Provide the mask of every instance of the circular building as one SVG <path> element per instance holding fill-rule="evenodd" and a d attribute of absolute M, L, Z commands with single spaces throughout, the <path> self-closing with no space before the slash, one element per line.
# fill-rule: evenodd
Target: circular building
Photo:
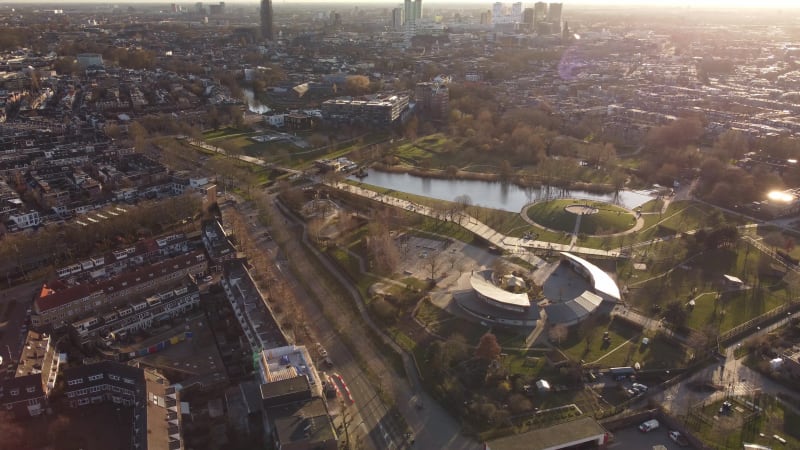
<path fill-rule="evenodd" d="M 579 323 L 598 311 L 605 304 L 613 304 L 621 300 L 619 288 L 609 274 L 593 264 L 568 252 L 561 252 L 561 263 L 553 267 L 543 285 L 544 299 L 534 303 L 530 301 L 527 293 L 515 293 L 505 289 L 495 281 L 491 269 L 472 273 L 470 280 L 471 291 L 454 294 L 455 301 L 464 311 L 483 322 L 514 326 L 531 327 L 542 325 L 545 321 L 551 324 L 573 325 Z"/>

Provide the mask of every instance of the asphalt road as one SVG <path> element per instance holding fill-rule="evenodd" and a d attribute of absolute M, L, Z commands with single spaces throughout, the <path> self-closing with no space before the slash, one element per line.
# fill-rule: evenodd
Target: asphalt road
<path fill-rule="evenodd" d="M 404 448 L 404 431 L 397 420 L 388 415 L 389 410 L 380 400 L 376 387 L 367 381 L 354 355 L 353 350 L 347 347 L 336 332 L 335 325 L 330 323 L 311 296 L 315 296 L 323 301 L 329 301 L 333 295 L 314 275 L 314 267 L 302 260 L 305 254 L 299 247 L 299 239 L 294 238 L 293 223 L 285 222 L 283 216 L 276 210 L 272 210 L 273 221 L 277 224 L 269 230 L 277 241 L 283 235 L 291 238 L 286 244 L 286 250 L 292 260 L 308 277 L 302 280 L 296 279 L 286 262 L 276 261 L 278 247 L 275 240 L 257 239 L 259 249 L 269 255 L 293 292 L 316 341 L 305 342 L 315 358 L 317 354 L 311 343 L 320 342 L 327 350 L 330 358 L 334 365 L 329 372 L 339 373 L 350 390 L 356 403 L 342 410 L 347 413 L 334 418 L 334 423 L 338 428 L 346 415 L 351 443 L 359 442 L 353 448 L 376 449 Z M 248 229 L 254 237 L 262 236 L 267 229 L 253 220 L 248 220 Z M 249 210 L 240 202 L 236 208 L 246 217 L 256 214 L 254 210 Z M 338 432 L 341 442 L 345 439 L 345 432 L 341 428 Z M 317 364 L 317 369 L 322 370 L 321 364 Z"/>

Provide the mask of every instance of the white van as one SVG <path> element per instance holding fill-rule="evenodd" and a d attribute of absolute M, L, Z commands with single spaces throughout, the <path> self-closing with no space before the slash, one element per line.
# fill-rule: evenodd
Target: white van
<path fill-rule="evenodd" d="M 647 421 L 646 421 L 639 425 L 639 430 L 646 433 L 659 428 L 660 424 L 659 423 L 656 419 L 652 419 Z"/>

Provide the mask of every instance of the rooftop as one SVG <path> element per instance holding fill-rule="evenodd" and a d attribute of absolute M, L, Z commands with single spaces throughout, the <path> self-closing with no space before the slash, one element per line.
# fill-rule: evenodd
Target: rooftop
<path fill-rule="evenodd" d="M 269 408 L 266 413 L 273 425 L 274 432 L 280 443 L 280 448 L 286 450 L 336 450 L 338 446 L 337 438 L 324 401 L 320 398 L 314 398 L 310 400 L 277 407 Z"/>
<path fill-rule="evenodd" d="M 501 438 L 488 442 L 487 446 L 494 450 L 543 450 L 557 448 L 569 443 L 578 443 L 583 440 L 598 438 L 606 434 L 606 430 L 592 418 L 586 417 L 576 420 L 559 424 L 546 428 L 534 430 L 524 433 Z"/>
<path fill-rule="evenodd" d="M 618 286 L 611 276 L 593 264 L 579 257 L 567 252 L 561 252 L 562 255 L 568 259 L 584 268 L 588 273 L 591 279 L 594 290 L 599 294 L 608 296 L 617 301 L 621 300 L 621 295 Z"/>
<path fill-rule="evenodd" d="M 530 301 L 527 293 L 515 293 L 507 291 L 495 285 L 489 278 L 491 275 L 490 271 L 475 272 L 470 279 L 471 286 L 480 295 L 501 303 L 525 307 L 530 307 Z"/>

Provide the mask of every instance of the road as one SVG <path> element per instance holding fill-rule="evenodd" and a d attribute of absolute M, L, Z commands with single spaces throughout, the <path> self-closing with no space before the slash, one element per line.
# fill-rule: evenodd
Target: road
<path fill-rule="evenodd" d="M 346 312 L 341 312 L 332 301 L 336 294 L 330 291 L 320 279 L 323 275 L 315 275 L 315 267 L 306 259 L 297 234 L 301 229 L 286 220 L 278 210 L 272 207 L 270 211 L 273 224 L 269 229 L 275 241 L 258 240 L 260 249 L 274 257 L 279 251 L 276 241 L 282 242 L 284 254 L 290 255 L 290 261 L 278 261 L 276 265 L 292 290 L 305 317 L 317 342 L 322 342 L 335 366 L 331 369 L 341 375 L 348 386 L 355 401 L 354 405 L 345 407 L 351 442 L 360 442 L 361 448 L 370 449 L 402 448 L 404 431 L 401 426 L 402 421 L 389 415 L 389 409 L 379 401 L 377 388 L 367 381 L 356 357 L 356 353 L 376 367 L 376 373 L 391 373 L 385 362 L 377 363 L 375 359 L 382 359 L 370 345 L 366 345 L 361 337 L 350 339 L 358 348 L 349 348 L 339 336 L 337 329 L 355 329 Z M 239 201 L 237 208 L 245 217 L 256 216 L 253 206 Z M 248 227 L 254 236 L 261 236 L 268 229 L 251 220 Z M 313 296 L 324 303 L 328 317 L 323 313 Z M 337 426 L 341 425 L 344 415 L 340 415 L 333 420 Z M 337 323 L 332 323 L 327 318 L 333 316 L 341 318 Z M 303 279 L 296 279 L 294 273 L 303 273 Z M 340 430 L 340 440 L 344 439 L 345 433 Z M 289 269 L 288 265 L 294 266 L 295 272 Z M 379 432 L 382 428 L 391 432 Z M 364 333 L 352 333 L 360 336 Z"/>
<path fill-rule="evenodd" d="M 800 318 L 800 311 L 757 331 L 738 341 L 732 343 L 724 350 L 725 358 L 718 363 L 710 366 L 692 375 L 689 379 L 653 396 L 654 400 L 675 415 L 685 415 L 692 404 L 705 400 L 720 398 L 728 394 L 740 396 L 747 396 L 752 395 L 758 390 L 763 393 L 770 394 L 784 393 L 796 396 L 795 392 L 751 369 L 743 364 L 743 358 L 736 359 L 734 353 L 736 348 L 747 340 L 764 335 L 786 324 L 793 318 Z M 724 386 L 724 390 L 711 393 L 694 391 L 688 387 L 692 382 L 709 383 Z"/>
<path fill-rule="evenodd" d="M 383 350 L 364 338 L 371 335 L 366 328 L 382 334 L 382 330 L 361 309 L 357 315 L 353 310 L 352 302 L 363 308 L 357 291 L 339 270 L 317 252 L 315 263 L 302 245 L 304 226 L 277 208 L 274 202 L 270 202 L 271 230 L 276 238 L 283 240 L 284 252 L 290 256 L 296 273 L 303 273 L 302 287 L 322 301 L 312 302 L 307 294 L 300 297 L 310 323 L 314 323 L 322 343 L 327 347 L 336 369 L 344 378 L 351 390 L 356 406 L 361 412 L 364 426 L 358 425 L 361 430 L 366 431 L 376 448 L 405 448 L 407 441 L 402 420 L 392 415 L 376 394 L 380 390 L 394 399 L 397 409 L 405 420 L 417 448 L 458 449 L 479 449 L 480 445 L 460 434 L 460 425 L 421 389 L 413 363 L 408 355 L 403 353 L 406 372 L 410 372 L 410 380 L 399 377 L 389 365 Z M 332 291 L 322 280 L 328 275 L 319 273 L 320 263 L 347 288 L 348 297 Z M 344 333 L 353 349 L 345 345 L 339 333 Z M 420 410 L 416 406 L 418 398 L 426 407 Z M 367 377 L 364 372 L 365 365 L 373 376 Z M 324 308 L 325 314 L 319 309 L 320 304 Z M 396 346 L 390 340 L 388 345 Z"/>

